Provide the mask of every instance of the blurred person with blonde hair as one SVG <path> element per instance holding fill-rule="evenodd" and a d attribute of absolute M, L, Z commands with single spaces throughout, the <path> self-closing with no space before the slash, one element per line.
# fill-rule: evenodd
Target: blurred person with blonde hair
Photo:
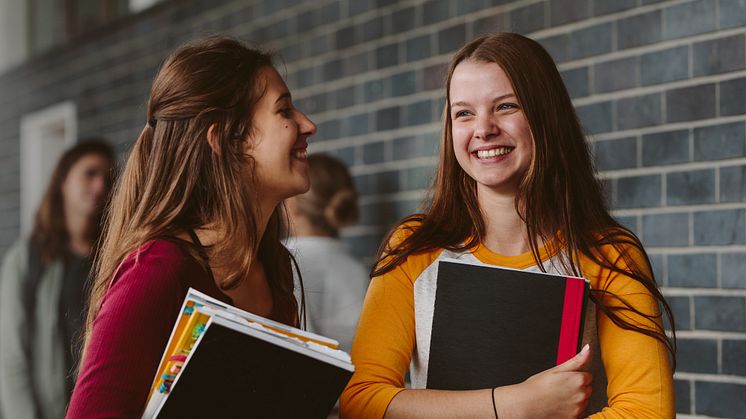
<path fill-rule="evenodd" d="M 309 156 L 310 191 L 286 200 L 292 238 L 286 242 L 290 250 L 296 256 L 305 288 L 309 330 L 337 339 L 343 349 L 350 350 L 369 277 L 366 270 L 360 262 L 354 258 L 339 237 L 340 229 L 354 224 L 358 218 L 357 195 L 351 175 L 345 165 L 337 159 L 328 155 L 317 154 Z"/>
<path fill-rule="evenodd" d="M 100 139 L 81 142 L 64 153 L 56 167 L 36 215 L 31 237 L 18 240 L 5 255 L 0 276 L 0 335 L 0 392 L 3 416 L 7 418 L 58 418 L 63 416 L 74 384 L 74 374 L 79 356 L 79 338 L 84 319 L 85 289 L 91 266 L 90 255 L 99 235 L 101 215 L 111 186 L 114 155 L 110 146 Z"/>

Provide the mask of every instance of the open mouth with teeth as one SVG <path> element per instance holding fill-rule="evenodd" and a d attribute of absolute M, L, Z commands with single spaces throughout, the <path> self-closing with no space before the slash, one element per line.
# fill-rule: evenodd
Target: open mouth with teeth
<path fill-rule="evenodd" d="M 512 152 L 515 147 L 503 146 L 499 147 L 474 151 L 471 153 L 479 159 L 490 159 L 504 156 Z"/>
<path fill-rule="evenodd" d="M 307 151 L 308 150 L 304 148 L 302 149 L 297 149 L 293 150 L 292 155 L 295 158 L 301 160 L 306 160 L 308 155 Z"/>

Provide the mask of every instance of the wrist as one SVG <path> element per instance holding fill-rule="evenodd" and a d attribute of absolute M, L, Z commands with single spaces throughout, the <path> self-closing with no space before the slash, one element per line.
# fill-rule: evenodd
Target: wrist
<path fill-rule="evenodd" d="M 519 407 L 522 393 L 521 384 L 514 385 L 496 387 L 492 390 L 492 394 L 494 402 L 494 410 L 495 416 L 499 419 L 521 419 L 522 417 Z"/>

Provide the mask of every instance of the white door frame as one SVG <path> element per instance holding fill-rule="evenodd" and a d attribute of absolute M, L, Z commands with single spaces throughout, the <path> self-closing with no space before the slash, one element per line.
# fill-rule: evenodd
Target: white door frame
<path fill-rule="evenodd" d="M 20 137 L 20 201 L 21 234 L 26 235 L 30 232 L 38 206 L 45 191 L 53 170 L 64 151 L 76 143 L 77 133 L 76 104 L 70 100 L 25 115 L 21 118 Z"/>

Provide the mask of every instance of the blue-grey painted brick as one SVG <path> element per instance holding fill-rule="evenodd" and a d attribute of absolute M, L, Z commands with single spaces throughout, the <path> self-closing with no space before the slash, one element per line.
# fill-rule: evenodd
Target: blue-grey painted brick
<path fill-rule="evenodd" d="M 321 8 L 321 22 L 326 22 L 324 23 L 329 24 L 339 20 L 340 16 L 340 6 L 338 2 L 333 2 Z"/>
<path fill-rule="evenodd" d="M 376 116 L 376 126 L 378 130 L 386 130 L 395 129 L 400 126 L 400 107 L 394 106 L 377 111 Z"/>
<path fill-rule="evenodd" d="M 373 68 L 372 62 L 374 61 L 374 52 L 370 51 L 357 54 L 344 58 L 344 62 L 345 74 L 350 75 L 355 75 L 366 72 Z"/>
<path fill-rule="evenodd" d="M 594 66 L 594 91 L 598 93 L 608 92 L 636 87 L 639 83 L 638 77 L 639 61 L 638 57 L 623 58 L 598 64 Z"/>
<path fill-rule="evenodd" d="M 360 211 L 359 224 L 363 226 L 376 226 L 381 224 L 382 214 L 381 203 L 377 202 L 374 202 L 366 204 L 360 205 Z"/>
<path fill-rule="evenodd" d="M 510 18 L 511 31 L 525 34 L 537 31 L 545 27 L 545 2 L 540 2 L 516 9 L 510 12 Z"/>
<path fill-rule="evenodd" d="M 308 68 L 299 70 L 297 74 L 298 84 L 301 86 L 309 86 L 315 83 L 317 79 L 316 72 L 316 67 Z"/>
<path fill-rule="evenodd" d="M 714 288 L 717 286 L 717 255 L 713 253 L 706 253 L 704 254 L 692 254 L 668 255 L 668 286 L 675 287 Z"/>
<path fill-rule="evenodd" d="M 376 188 L 377 192 L 385 194 L 392 193 L 396 192 L 400 190 L 400 185 L 399 181 L 400 177 L 399 171 L 388 171 L 386 172 L 381 172 L 376 174 Z"/>
<path fill-rule="evenodd" d="M 337 109 L 343 109 L 352 106 L 357 103 L 356 92 L 357 91 L 356 86 L 348 86 L 335 91 L 335 104 Z"/>
<path fill-rule="evenodd" d="M 646 45 L 659 41 L 662 37 L 662 18 L 660 10 L 646 13 L 622 19 L 617 22 L 617 45 L 619 49 L 623 49 Z"/>
<path fill-rule="evenodd" d="M 685 339 L 679 338 L 677 350 L 677 371 L 699 373 L 708 373 L 712 374 L 718 372 L 718 354 L 717 341 L 706 339 Z"/>
<path fill-rule="evenodd" d="M 339 79 L 342 75 L 342 60 L 335 60 L 333 61 L 329 61 L 323 64 L 323 68 L 322 73 L 324 81 L 333 81 Z"/>
<path fill-rule="evenodd" d="M 694 129 L 693 133 L 694 147 L 694 160 L 712 160 L 739 157 L 746 155 L 746 124 L 742 122 L 724 124 L 704 127 Z"/>
<path fill-rule="evenodd" d="M 699 296 L 698 296 L 694 296 L 695 312 L 695 328 L 699 330 L 740 331 L 746 331 L 746 299 L 742 297 Z"/>
<path fill-rule="evenodd" d="M 404 32 L 411 30 L 416 27 L 416 11 L 414 7 L 409 7 L 399 10 L 395 11 L 391 16 L 391 28 L 393 33 L 397 33 Z"/>
<path fill-rule="evenodd" d="M 435 171 L 433 167 L 427 166 L 425 167 L 418 167 L 405 169 L 403 175 L 403 190 L 416 190 L 430 188 Z"/>
<path fill-rule="evenodd" d="M 398 64 L 398 50 L 399 46 L 398 42 L 393 44 L 386 45 L 377 49 L 375 53 L 376 55 L 376 67 L 378 69 L 392 66 Z"/>
<path fill-rule="evenodd" d="M 618 129 L 630 129 L 643 127 L 657 125 L 662 123 L 661 96 L 658 92 L 651 94 L 629 98 L 619 99 L 616 106 L 617 120 Z"/>
<path fill-rule="evenodd" d="M 693 35 L 708 32 L 715 30 L 717 25 L 716 16 L 717 7 L 716 0 L 698 0 L 669 7 L 663 10 L 663 15 L 664 39 L 670 39 Z"/>
<path fill-rule="evenodd" d="M 371 102 L 382 99 L 387 96 L 387 92 L 388 80 L 373 80 L 365 83 L 363 89 L 364 102 Z"/>
<path fill-rule="evenodd" d="M 604 23 L 570 33 L 570 57 L 574 59 L 583 58 L 602 54 L 610 52 L 613 47 L 612 42 L 613 36 L 612 31 L 613 27 L 612 23 Z M 554 1 L 552 4 L 559 3 Z"/>
<path fill-rule="evenodd" d="M 689 330 L 692 328 L 690 308 L 690 297 L 680 296 L 682 297 L 665 297 L 671 309 L 674 319 L 676 330 Z"/>
<path fill-rule="evenodd" d="M 569 34 L 559 34 L 551 37 L 540 39 L 538 40 L 543 47 L 548 51 L 556 63 L 560 63 L 570 60 L 570 46 L 571 40 Z"/>
<path fill-rule="evenodd" d="M 392 160 L 398 160 L 407 159 L 421 156 L 422 150 L 422 144 L 413 137 L 405 137 L 392 140 Z"/>
<path fill-rule="evenodd" d="M 746 243 L 745 233 L 746 225 L 746 210 L 742 209 L 736 209 L 732 210 L 723 210 L 698 212 L 694 214 L 693 223 L 694 245 L 723 245 L 742 244 Z"/>
<path fill-rule="evenodd" d="M 594 143 L 594 152 L 596 165 L 599 170 L 614 170 L 637 167 L 637 139 L 634 137 L 628 137 L 626 138 L 598 141 Z"/>
<path fill-rule="evenodd" d="M 449 16 L 449 0 L 429 0 L 422 4 L 421 10 L 422 10 L 423 21 L 425 25 L 427 25 L 447 19 Z"/>
<path fill-rule="evenodd" d="M 746 113 L 746 100 L 743 99 L 746 95 L 746 78 L 740 78 L 736 79 L 720 82 L 720 116 L 726 116 L 737 115 Z"/>
<path fill-rule="evenodd" d="M 638 4 L 636 0 L 593 0 L 593 11 L 595 16 L 607 14 L 615 12 L 629 9 L 634 7 Z"/>
<path fill-rule="evenodd" d="M 720 255 L 721 261 L 721 283 L 723 288 L 733 288 L 746 289 L 746 252 L 732 252 L 730 253 L 724 253 Z"/>
<path fill-rule="evenodd" d="M 568 92 L 572 98 L 587 96 L 589 93 L 589 76 L 588 74 L 589 70 L 588 66 L 574 69 L 562 71 L 561 74 L 565 85 Z"/>
<path fill-rule="evenodd" d="M 653 254 L 648 256 L 650 260 L 653 273 L 654 277 L 659 284 L 663 282 L 664 278 L 664 269 L 663 271 L 664 263 L 664 255 L 658 254 Z"/>
<path fill-rule="evenodd" d="M 689 161 L 689 130 L 678 130 L 644 135 L 642 135 L 642 162 L 643 166 L 652 166 L 681 163 Z"/>
<path fill-rule="evenodd" d="M 366 174 L 362 175 L 357 175 L 353 177 L 353 182 L 354 180 L 356 190 L 360 196 L 369 195 L 375 193 L 375 179 L 374 175 L 370 174 Z"/>
<path fill-rule="evenodd" d="M 355 30 L 355 26 L 348 26 L 340 29 L 336 31 L 335 36 L 336 49 L 344 49 L 354 45 L 355 41 L 354 34 Z"/>
<path fill-rule="evenodd" d="M 317 135 L 313 138 L 331 139 L 335 139 L 341 137 L 341 122 L 338 120 L 330 120 L 318 124 L 317 129 Z"/>
<path fill-rule="evenodd" d="M 720 169 L 720 202 L 742 202 L 746 201 L 746 166 L 734 166 L 730 167 L 724 167 Z"/>
<path fill-rule="evenodd" d="M 369 122 L 370 116 L 368 113 L 364 113 L 360 114 L 354 115 L 345 119 L 342 125 L 342 129 L 343 135 L 348 136 L 355 136 L 367 134 L 370 130 L 370 126 Z"/>
<path fill-rule="evenodd" d="M 619 216 L 614 217 L 617 222 L 623 226 L 629 229 L 636 234 L 639 232 L 639 221 L 637 216 L 627 216 L 625 217 Z"/>
<path fill-rule="evenodd" d="M 411 95 L 417 91 L 417 75 L 416 71 L 409 71 L 397 74 L 396 74 L 391 77 L 391 83 L 392 97 Z"/>
<path fill-rule="evenodd" d="M 616 202 L 616 208 L 647 208 L 660 206 L 661 202 L 661 175 L 644 175 L 640 176 L 626 177 L 617 179 Z"/>
<path fill-rule="evenodd" d="M 694 76 L 700 76 L 716 74 L 738 70 L 746 67 L 744 36 L 745 35 L 741 34 L 724 38 L 700 42 L 693 45 L 693 72 Z"/>
<path fill-rule="evenodd" d="M 349 167 L 355 165 L 355 147 L 346 147 L 334 150 L 331 154 L 335 156 L 343 162 Z"/>
<path fill-rule="evenodd" d="M 666 92 L 667 118 L 667 122 L 681 122 L 714 117 L 716 113 L 716 102 L 715 83 L 688 87 L 671 90 Z"/>
<path fill-rule="evenodd" d="M 350 248 L 350 249 L 354 256 L 360 259 L 369 258 L 375 255 L 378 246 L 383 238 L 383 234 L 370 234 L 372 235 L 358 236 L 353 236 L 345 239 Z"/>
<path fill-rule="evenodd" d="M 589 133 L 594 134 L 611 131 L 612 129 L 612 102 L 600 102 L 597 103 L 576 107 L 576 112 L 585 130 Z"/>
<path fill-rule="evenodd" d="M 437 64 L 430 66 L 426 67 L 423 72 L 424 74 L 424 89 L 427 90 L 444 89 L 447 71 L 447 64 Z"/>
<path fill-rule="evenodd" d="M 379 16 L 369 20 L 360 25 L 356 25 L 356 40 L 360 42 L 366 42 L 375 39 L 380 38 L 384 33 L 384 18 Z"/>
<path fill-rule="evenodd" d="M 349 15 L 352 16 L 357 15 L 369 10 L 373 7 L 371 0 L 349 0 L 349 4 L 348 9 Z"/>
<path fill-rule="evenodd" d="M 642 240 L 645 246 L 687 246 L 689 243 L 689 215 L 685 213 L 674 213 L 670 214 L 660 214 L 644 215 L 642 219 Z"/>
<path fill-rule="evenodd" d="M 745 376 L 746 377 L 746 340 L 724 340 L 722 343 L 722 374 Z"/>
<path fill-rule="evenodd" d="M 384 162 L 384 142 L 375 142 L 373 143 L 369 143 L 362 145 L 362 151 L 363 163 L 368 164 L 373 164 L 380 163 Z"/>
<path fill-rule="evenodd" d="M 405 45 L 407 61 L 414 61 L 424 59 L 430 57 L 432 53 L 432 34 L 426 34 L 421 36 L 408 40 Z"/>
<path fill-rule="evenodd" d="M 584 19 L 591 17 L 591 0 L 565 0 L 563 1 L 550 1 L 550 21 L 552 26 L 556 26 Z"/>
<path fill-rule="evenodd" d="M 509 15 L 505 13 L 499 13 L 480 18 L 473 23 L 473 28 L 474 36 L 478 36 L 484 34 L 506 31 L 509 27 L 508 18 L 509 20 Z"/>
<path fill-rule="evenodd" d="M 649 53 L 641 55 L 641 84 L 644 86 L 686 79 L 689 75 L 689 46 L 681 46 L 659 51 Z"/>
<path fill-rule="evenodd" d="M 488 6 L 488 0 L 461 0 L 456 3 L 456 14 L 460 16 L 466 14 L 481 10 Z"/>
<path fill-rule="evenodd" d="M 466 42 L 466 24 L 458 24 L 439 31 L 438 36 L 438 52 L 441 54 L 452 52 L 462 47 Z"/>
<path fill-rule="evenodd" d="M 719 25 L 721 29 L 723 28 L 740 27 L 746 25 L 746 0 L 720 0 L 719 5 L 720 8 L 719 13 Z"/>
<path fill-rule="evenodd" d="M 721 383 L 715 382 L 697 381 L 695 384 L 695 398 L 696 413 L 702 415 L 727 418 L 740 419 L 746 418 L 746 390 L 746 385 L 741 384 Z"/>
<path fill-rule="evenodd" d="M 674 383 L 676 412 L 683 414 L 691 414 L 691 392 L 690 388 L 691 386 L 689 381 L 680 380 L 676 379 Z"/>
<path fill-rule="evenodd" d="M 432 122 L 433 120 L 432 102 L 428 99 L 404 106 L 404 126 L 413 126 L 425 124 Z"/>
<path fill-rule="evenodd" d="M 667 195 L 667 205 L 699 204 L 715 203 L 715 190 L 716 186 L 714 169 L 706 169 L 693 171 L 671 172 L 666 175 Z"/>

